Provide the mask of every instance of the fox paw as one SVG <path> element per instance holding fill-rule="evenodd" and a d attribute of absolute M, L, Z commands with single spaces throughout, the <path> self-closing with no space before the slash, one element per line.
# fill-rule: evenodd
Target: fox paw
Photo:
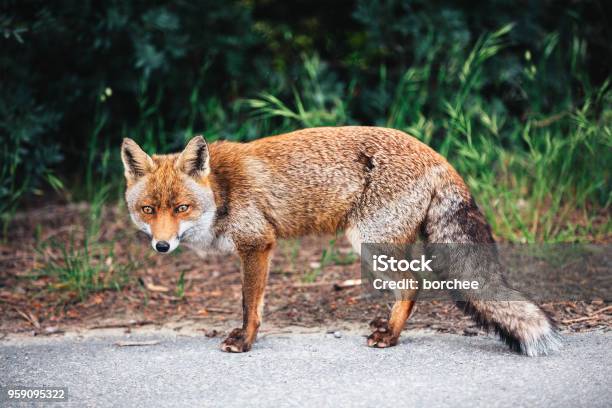
<path fill-rule="evenodd" d="M 251 344 L 247 343 L 244 329 L 237 328 L 232 330 L 228 336 L 221 344 L 221 350 L 226 352 L 239 353 L 249 351 L 251 348 Z"/>
<path fill-rule="evenodd" d="M 380 317 L 376 317 L 376 318 L 372 320 L 369 324 L 370 327 L 373 331 L 378 332 L 384 333 L 389 331 L 388 319 Z"/>
<path fill-rule="evenodd" d="M 393 335 L 391 329 L 388 324 L 388 320 L 380 317 L 378 317 L 370 322 L 370 328 L 375 331 L 368 337 L 367 341 L 368 347 L 382 348 L 391 347 L 397 345 L 398 341 L 398 336 Z"/>

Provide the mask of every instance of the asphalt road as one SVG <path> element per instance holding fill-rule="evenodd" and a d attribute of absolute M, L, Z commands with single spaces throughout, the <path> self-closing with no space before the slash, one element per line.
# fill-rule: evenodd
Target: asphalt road
<path fill-rule="evenodd" d="M 4 386 L 67 386 L 69 402 L 52 406 L 87 406 L 106 407 L 129 406 L 151 407 L 164 406 L 280 407 L 285 406 L 308 407 L 346 406 L 363 407 L 458 407 L 469 406 L 612 407 L 612 333 L 592 333 L 566 336 L 565 347 L 559 354 L 532 359 L 511 353 L 493 338 L 421 333 L 408 331 L 398 347 L 381 350 L 364 347 L 365 338 L 356 333 L 344 333 L 338 338 L 330 334 L 271 334 L 258 341 L 252 352 L 245 354 L 227 354 L 218 350 L 219 339 L 170 336 L 167 332 L 142 336 L 132 335 L 129 340 L 156 340 L 158 344 L 146 346 L 120 347 L 114 343 L 127 337 L 98 337 L 82 339 L 66 337 L 19 341 L 0 342 L 0 384 Z"/>

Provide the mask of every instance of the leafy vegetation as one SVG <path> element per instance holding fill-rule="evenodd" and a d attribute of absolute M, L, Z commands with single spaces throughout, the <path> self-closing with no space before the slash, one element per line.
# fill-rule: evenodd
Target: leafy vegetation
<path fill-rule="evenodd" d="M 51 285 L 51 289 L 57 289 L 75 293 L 78 300 L 85 300 L 91 293 L 107 289 L 118 290 L 128 281 L 127 271 L 131 270 L 131 266 L 116 262 L 114 258 L 113 244 L 93 242 L 88 236 L 78 242 L 72 235 L 68 242 L 53 241 L 48 244 L 56 254 L 46 257 L 44 265 L 40 272 L 56 279 L 56 282 Z"/>
<path fill-rule="evenodd" d="M 184 271 L 181 271 L 177 283 L 175 293 L 177 298 L 183 299 L 185 295 L 185 288 Z"/>
<path fill-rule="evenodd" d="M 88 223 L 86 229 L 81 235 L 74 231 L 70 233 L 68 240 L 53 238 L 45 242 L 40 243 L 38 251 L 42 266 L 38 271 L 39 275 L 45 275 L 54 278 L 50 288 L 74 293 L 79 301 L 86 299 L 91 293 L 107 289 L 120 290 L 128 281 L 128 273 L 133 267 L 132 263 L 118 262 L 115 255 L 114 242 L 100 241 L 102 214 L 108 190 L 102 190 L 93 197 L 88 212 Z"/>
<path fill-rule="evenodd" d="M 406 71 L 397 85 L 386 112 L 386 120 L 376 124 L 404 130 L 427 143 L 446 156 L 466 179 L 498 235 L 512 241 L 571 241 L 583 239 L 585 232 L 592 237 L 603 236 L 611 231 L 609 221 L 596 225 L 589 224 L 594 211 L 608 209 L 612 201 L 609 167 L 612 156 L 612 113 L 610 109 L 612 96 L 608 79 L 596 90 L 586 83 L 581 87 L 585 92 L 580 106 L 570 106 L 558 112 L 532 112 L 525 118 L 512 117 L 499 101 L 490 102 L 481 94 L 487 79 L 483 76 L 488 62 L 496 57 L 508 44 L 508 36 L 514 26 L 507 25 L 494 32 L 480 37 L 471 50 L 459 50 L 445 59 L 437 73 L 432 66 L 435 56 L 426 59 L 423 66 L 413 66 Z M 287 103 L 269 93 L 247 101 L 258 119 L 280 119 L 282 128 L 331 125 L 338 123 L 354 123 L 346 118 L 356 109 L 351 101 L 331 92 L 323 93 L 325 70 L 317 59 L 305 61 L 300 93 L 295 90 L 292 101 Z M 542 56 L 526 53 L 522 79 L 535 87 L 547 71 L 536 68 L 545 66 L 555 53 L 558 37 L 552 36 L 547 39 Z M 581 79 L 580 66 L 585 54 L 579 40 L 575 39 L 576 46 L 569 56 L 575 79 Z M 523 90 L 534 104 L 543 104 L 543 97 L 527 85 Z M 433 96 L 429 91 L 430 87 L 439 90 Z M 381 83 L 386 74 L 381 71 Z"/>
<path fill-rule="evenodd" d="M 248 140 L 308 126 L 358 124 L 394 127 L 408 132 L 443 153 L 466 179 L 498 236 L 511 241 L 574 241 L 609 237 L 612 94 L 609 86 L 612 49 L 603 1 L 536 3 L 525 9 L 497 1 L 471 3 L 388 0 L 359 0 L 333 3 L 264 1 L 204 1 L 192 2 L 20 2 L 9 2 L 12 7 L 0 10 L 3 50 L 0 59 L 3 80 L 0 86 L 0 131 L 4 142 L 0 154 L 0 214 L 5 233 L 14 211 L 39 195 L 48 200 L 54 189 L 62 189 L 61 199 L 93 201 L 103 191 L 111 204 L 120 199 L 122 178 L 118 150 L 122 136 L 134 137 L 150 153 L 178 150 L 189 137 L 201 133 L 210 141 L 221 139 Z M 65 260 L 87 258 L 91 253 L 75 253 L 67 248 Z"/>

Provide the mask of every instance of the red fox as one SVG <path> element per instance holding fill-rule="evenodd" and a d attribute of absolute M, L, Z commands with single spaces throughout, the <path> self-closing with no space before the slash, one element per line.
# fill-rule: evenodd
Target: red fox
<path fill-rule="evenodd" d="M 245 143 L 222 141 L 208 144 L 202 136 L 194 137 L 180 154 L 148 156 L 132 139 L 124 139 L 121 151 L 127 182 L 126 201 L 132 219 L 139 228 L 150 236 L 153 249 L 163 253 L 171 252 L 183 241 L 200 248 L 237 253 L 241 261 L 243 325 L 231 332 L 221 345 L 222 351 L 241 352 L 250 351 L 262 321 L 264 294 L 272 252 L 278 239 L 344 231 L 356 252 L 360 252 L 361 244 L 370 242 L 411 243 L 421 236 L 429 243 L 494 243 L 491 231 L 462 178 L 441 155 L 416 139 L 400 131 L 386 128 L 349 126 L 306 129 Z M 512 349 L 530 356 L 544 355 L 558 348 L 560 341 L 554 326 L 541 309 L 530 301 L 488 301 L 469 299 L 457 304 L 486 329 L 494 330 Z M 370 347 L 395 346 L 414 305 L 414 300 L 399 299 L 393 306 L 388 319 L 379 317 L 371 321 L 372 333 L 366 342 Z"/>

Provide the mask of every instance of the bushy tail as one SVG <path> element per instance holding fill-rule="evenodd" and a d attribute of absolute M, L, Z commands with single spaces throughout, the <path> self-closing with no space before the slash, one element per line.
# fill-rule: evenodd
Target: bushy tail
<path fill-rule="evenodd" d="M 457 247 L 452 253 L 445 270 L 446 278 L 453 278 L 475 280 L 484 283 L 482 292 L 475 293 L 455 292 L 456 304 L 484 328 L 494 332 L 514 350 L 530 356 L 546 355 L 560 347 L 561 338 L 553 324 L 544 311 L 520 293 L 507 286 L 499 262 L 496 247 L 488 224 L 465 187 L 456 183 L 450 185 L 435 194 L 430 204 L 424 226 L 424 233 L 429 244 L 434 245 L 451 243 Z"/>
<path fill-rule="evenodd" d="M 468 301 L 458 301 L 457 304 L 466 314 L 470 315 L 486 330 L 493 331 L 513 350 L 529 356 L 540 356 L 549 354 L 559 349 L 561 345 L 561 338 L 554 326 L 544 312 L 536 305 L 528 300 L 520 301 L 491 301 L 472 300 Z"/>

